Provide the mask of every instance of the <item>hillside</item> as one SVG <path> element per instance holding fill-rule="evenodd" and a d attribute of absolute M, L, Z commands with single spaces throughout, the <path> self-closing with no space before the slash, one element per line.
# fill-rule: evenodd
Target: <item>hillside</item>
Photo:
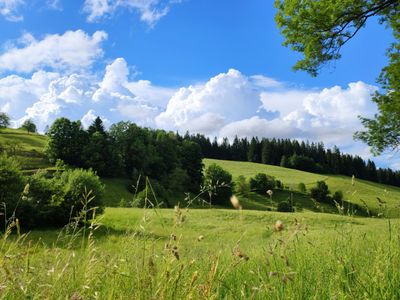
<path fill-rule="evenodd" d="M 21 165 L 22 169 L 27 170 L 50 167 L 50 163 L 48 162 L 44 153 L 44 148 L 46 144 L 47 140 L 46 136 L 38 134 L 32 133 L 28 134 L 25 130 L 11 129 L 8 128 L 0 130 L 0 149 L 7 151 L 11 155 L 15 156 Z"/>
<path fill-rule="evenodd" d="M 400 217 L 400 188 L 394 187 L 357 179 L 353 187 L 351 178 L 344 176 L 315 174 L 276 166 L 245 162 L 226 161 L 222 160 L 204 159 L 205 167 L 216 162 L 231 173 L 235 180 L 240 174 L 248 178 L 258 173 L 265 173 L 273 176 L 282 181 L 289 189 L 282 191 L 276 191 L 273 198 L 275 204 L 288 198 L 293 190 L 297 207 L 305 210 L 329 212 L 337 212 L 336 208 L 326 205 L 322 205 L 317 209 L 309 196 L 296 192 L 298 184 L 302 181 L 309 190 L 318 180 L 324 180 L 328 185 L 331 191 L 341 190 L 344 194 L 346 200 L 364 207 L 363 201 L 367 204 L 368 208 L 376 214 L 386 209 L 385 216 Z M 29 134 L 25 131 L 13 129 L 0 130 L 0 148 L 15 154 L 24 170 L 34 170 L 40 168 L 47 168 L 51 166 L 43 153 L 47 137 L 39 134 Z M 131 194 L 127 191 L 128 179 L 102 179 L 106 186 L 106 202 L 108 206 L 118 206 L 121 199 L 130 200 Z M 244 209 L 266 210 L 270 206 L 267 198 L 252 193 L 252 196 L 243 200 Z M 387 203 L 380 206 L 377 197 Z M 177 198 L 184 198 L 184 195 L 177 195 Z"/>
<path fill-rule="evenodd" d="M 205 167 L 213 163 L 216 163 L 231 173 L 234 179 L 241 175 L 248 178 L 258 173 L 265 173 L 272 176 L 280 180 L 291 189 L 296 191 L 299 183 L 302 182 L 306 185 L 307 190 L 315 185 L 316 182 L 323 180 L 328 184 L 331 192 L 338 190 L 343 192 L 345 200 L 359 205 L 364 207 L 363 200 L 370 210 L 376 213 L 380 212 L 386 208 L 385 216 L 396 217 L 400 216 L 400 188 L 371 182 L 363 180 L 356 180 L 353 187 L 351 177 L 332 175 L 324 175 L 305 172 L 297 170 L 268 165 L 246 162 L 226 161 L 222 160 L 204 159 Z M 306 207 L 312 208 L 313 204 L 311 200 L 303 197 L 300 201 L 305 204 L 310 204 Z M 379 205 L 378 197 L 387 204 Z"/>

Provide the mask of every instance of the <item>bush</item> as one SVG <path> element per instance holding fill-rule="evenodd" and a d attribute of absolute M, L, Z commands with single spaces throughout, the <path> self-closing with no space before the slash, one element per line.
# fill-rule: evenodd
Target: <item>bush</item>
<path fill-rule="evenodd" d="M 232 195 L 232 175 L 221 167 L 214 163 L 209 166 L 205 171 L 205 183 L 210 192 L 210 199 L 212 204 L 226 205 L 230 205 L 230 198 Z"/>
<path fill-rule="evenodd" d="M 135 207 L 143 208 L 145 207 L 169 207 L 168 197 L 170 197 L 169 193 L 161 184 L 156 181 L 152 181 L 150 186 L 149 184 L 146 192 L 146 188 L 139 192 L 137 194 L 132 204 Z"/>
<path fill-rule="evenodd" d="M 16 161 L 12 158 L 2 155 L 0 158 L 0 203 L 4 203 L 6 212 L 2 206 L 1 208 L 1 213 L 6 213 L 6 217 L 9 218 L 12 214 L 21 198 L 21 194 L 24 189 L 25 182 L 21 172 L 20 173 L 19 167 Z"/>
<path fill-rule="evenodd" d="M 256 192 L 262 195 L 265 195 L 268 190 L 272 190 L 275 186 L 275 181 L 274 177 L 268 176 L 266 174 L 262 173 L 258 173 L 254 177 L 250 179 L 250 184 L 251 190 Z"/>
<path fill-rule="evenodd" d="M 23 226 L 28 228 L 63 225 L 65 224 L 59 224 L 58 213 L 59 205 L 62 201 L 63 197 L 62 189 L 56 179 L 48 179 L 45 171 L 40 171 L 26 179 L 29 185 L 23 198 L 22 205 L 23 208 L 19 208 L 19 217 Z"/>
<path fill-rule="evenodd" d="M 282 181 L 278 180 L 275 180 L 275 187 L 278 189 L 283 189 L 284 185 L 283 185 Z"/>
<path fill-rule="evenodd" d="M 318 181 L 316 187 L 313 187 L 310 191 L 311 197 L 319 202 L 331 203 L 331 199 L 328 197 L 329 191 L 327 184 L 323 181 Z"/>
<path fill-rule="evenodd" d="M 305 184 L 301 182 L 301 183 L 298 184 L 298 190 L 302 193 L 306 193 L 306 188 Z"/>
<path fill-rule="evenodd" d="M 101 182 L 99 177 L 91 170 L 74 169 L 65 171 L 61 176 L 60 180 L 60 184 L 62 184 L 64 193 L 62 201 L 59 208 L 60 219 L 62 219 L 62 223 L 66 224 L 69 220 L 70 215 L 73 217 L 77 216 L 86 205 L 86 210 L 96 208 L 96 215 L 103 213 L 104 209 L 103 199 L 102 198 L 104 190 L 104 186 Z M 89 203 L 84 203 L 85 197 L 88 197 Z"/>
<path fill-rule="evenodd" d="M 343 192 L 340 190 L 339 190 L 334 193 L 332 198 L 334 198 L 332 199 L 338 203 L 342 202 L 343 200 Z"/>
<path fill-rule="evenodd" d="M 279 202 L 277 207 L 277 211 L 282 212 L 293 212 L 293 208 L 288 202 L 284 201 L 280 202 Z"/>
<path fill-rule="evenodd" d="M 247 197 L 250 191 L 250 185 L 246 179 L 243 175 L 240 175 L 236 180 L 234 189 L 236 194 L 242 195 Z"/>

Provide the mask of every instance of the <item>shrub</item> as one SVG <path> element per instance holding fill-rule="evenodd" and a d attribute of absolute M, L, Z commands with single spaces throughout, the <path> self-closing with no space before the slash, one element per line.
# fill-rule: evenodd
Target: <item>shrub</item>
<path fill-rule="evenodd" d="M 278 189 L 283 189 L 284 185 L 283 185 L 282 181 L 278 180 L 275 180 L 275 187 Z"/>
<path fill-rule="evenodd" d="M 298 184 L 298 189 L 301 193 L 305 193 L 306 191 L 306 187 L 304 183 L 302 182 Z"/>
<path fill-rule="evenodd" d="M 236 179 L 235 184 L 235 188 L 234 186 L 235 193 L 241 195 L 246 196 L 249 194 L 250 190 L 250 185 L 246 179 L 243 175 L 241 175 Z"/>
<path fill-rule="evenodd" d="M 311 197 L 319 202 L 323 202 L 330 203 L 331 201 L 329 200 L 332 200 L 328 197 L 329 191 L 327 184 L 323 181 L 318 181 L 316 187 L 311 188 L 310 192 L 311 196 Z"/>
<path fill-rule="evenodd" d="M 1 208 L 1 212 L 6 214 L 7 218 L 11 216 L 21 198 L 21 194 L 24 188 L 24 179 L 17 163 L 13 158 L 8 157 L 4 155 L 0 155 L 0 203 L 4 203 L 6 211 L 3 211 L 3 207 Z"/>
<path fill-rule="evenodd" d="M 338 203 L 343 201 L 343 192 L 340 190 L 339 190 L 334 193 L 332 198 L 334 198 L 332 199 Z"/>
<path fill-rule="evenodd" d="M 150 185 L 146 188 L 139 192 L 138 192 L 133 201 L 132 206 L 142 208 L 147 207 L 169 207 L 168 197 L 170 196 L 167 190 L 160 184 L 156 181 L 152 181 L 151 186 Z"/>
<path fill-rule="evenodd" d="M 59 216 L 65 225 L 69 220 L 69 216 L 75 217 L 81 212 L 85 205 L 87 210 L 89 209 L 96 208 L 96 214 L 101 214 L 104 210 L 103 197 L 104 187 L 99 178 L 92 170 L 74 169 L 65 171 L 61 176 L 60 180 L 60 184 L 62 184 L 64 193 L 62 201 L 60 204 Z M 84 203 L 84 196 L 88 196 L 87 200 L 91 199 L 89 203 Z"/>
<path fill-rule="evenodd" d="M 58 214 L 58 205 L 62 202 L 63 196 L 62 188 L 61 187 L 56 179 L 48 179 L 45 171 L 40 171 L 35 174 L 27 178 L 29 186 L 22 200 L 22 205 L 24 209 L 19 209 L 19 217 L 21 220 L 21 224 L 25 227 L 31 228 L 36 227 L 50 226 L 65 225 L 59 223 Z"/>
<path fill-rule="evenodd" d="M 209 166 L 205 171 L 205 183 L 210 192 L 210 199 L 212 204 L 226 205 L 230 205 L 230 198 L 232 194 L 232 175 L 221 167 L 214 163 Z"/>
<path fill-rule="evenodd" d="M 265 195 L 268 190 L 272 190 L 275 186 L 275 180 L 274 178 L 263 173 L 258 173 L 254 177 L 250 179 L 250 184 L 251 190 L 256 192 L 262 195 Z"/>
<path fill-rule="evenodd" d="M 277 211 L 282 212 L 293 212 L 293 208 L 288 202 L 284 201 L 280 202 L 279 202 L 277 207 Z"/>

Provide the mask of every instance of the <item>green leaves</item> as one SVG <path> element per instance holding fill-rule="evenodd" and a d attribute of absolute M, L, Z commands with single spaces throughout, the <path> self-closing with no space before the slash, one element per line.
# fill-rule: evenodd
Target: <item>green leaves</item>
<path fill-rule="evenodd" d="M 339 59 L 342 46 L 355 36 L 360 29 L 364 27 L 368 19 L 374 16 L 379 16 L 381 22 L 392 28 L 394 37 L 398 41 L 390 45 L 387 54 L 390 63 L 382 71 L 378 79 L 385 93 L 376 93 L 372 100 L 378 105 L 379 112 L 374 119 L 360 118 L 366 130 L 355 133 L 355 138 L 364 141 L 371 147 L 374 154 L 379 154 L 388 149 L 397 149 L 400 145 L 400 46 L 399 42 L 400 36 L 400 0 L 361 0 L 357 1 L 349 0 L 276 0 L 275 5 L 278 10 L 276 17 L 276 22 L 285 38 L 284 45 L 289 47 L 293 50 L 302 53 L 303 57 L 294 66 L 294 70 L 303 70 L 316 77 L 321 67 L 333 60 Z"/>

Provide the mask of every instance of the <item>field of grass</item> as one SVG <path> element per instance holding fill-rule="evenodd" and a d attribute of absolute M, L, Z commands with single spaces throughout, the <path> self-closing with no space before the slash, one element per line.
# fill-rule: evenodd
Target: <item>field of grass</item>
<path fill-rule="evenodd" d="M 47 137 L 43 135 L 32 133 L 28 134 L 25 130 L 11 129 L 8 128 L 0 130 L 0 148 L 5 150 L 10 155 L 14 156 L 19 162 L 23 170 L 29 170 L 42 168 L 46 168 L 51 166 L 43 152 L 47 141 Z"/>
<path fill-rule="evenodd" d="M 129 208 L 107 208 L 105 214 L 99 221 L 102 225 L 93 224 L 93 229 L 87 228 L 84 238 L 82 230 L 74 232 L 72 228 L 61 233 L 55 230 L 35 231 L 19 238 L 16 234 L 0 240 L 0 298 L 5 299 L 336 299 L 400 299 L 400 220 L 347 217 L 337 215 L 307 212 L 299 213 L 286 213 L 206 209 L 200 210 L 145 210 Z M 282 220 L 285 229 L 279 231 L 273 230 L 276 220 Z"/>
<path fill-rule="evenodd" d="M 258 173 L 265 173 L 272 176 L 280 180 L 291 189 L 297 190 L 297 185 L 302 181 L 308 189 L 314 186 L 317 181 L 324 180 L 328 185 L 332 192 L 340 190 L 344 193 L 345 200 L 363 206 L 363 200 L 370 210 L 376 213 L 383 211 L 386 216 L 393 217 L 400 217 L 400 188 L 356 179 L 354 186 L 350 177 L 335 175 L 324 175 L 305 172 L 297 170 L 268 165 L 246 162 L 226 161 L 222 160 L 204 159 L 205 167 L 213 163 L 216 163 L 231 173 L 234 179 L 241 175 L 243 175 L 248 178 Z M 311 200 L 301 202 L 308 203 L 307 207 L 311 207 Z M 381 205 L 377 199 L 378 197 L 386 203 Z"/>

